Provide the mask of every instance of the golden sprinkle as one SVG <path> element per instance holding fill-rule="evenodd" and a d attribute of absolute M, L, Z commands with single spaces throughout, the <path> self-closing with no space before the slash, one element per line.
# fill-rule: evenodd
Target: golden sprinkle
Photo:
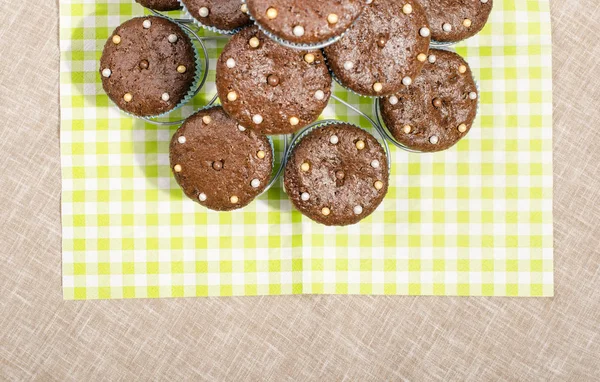
<path fill-rule="evenodd" d="M 322 207 L 321 213 L 325 216 L 326 216 L 330 215 L 331 211 L 328 207 L 324 207 L 323 209 Z"/>
<path fill-rule="evenodd" d="M 112 42 L 117 45 L 121 43 L 121 37 L 118 35 L 114 35 L 112 38 Z"/>
<path fill-rule="evenodd" d="M 252 37 L 249 41 L 249 45 L 253 48 L 255 48 L 259 47 L 260 43 L 260 40 L 256 37 Z"/>
<path fill-rule="evenodd" d="M 378 82 L 373 85 L 373 90 L 376 92 L 381 92 L 383 87 L 384 86 L 380 83 Z"/>
<path fill-rule="evenodd" d="M 314 62 L 315 61 L 315 57 L 314 54 L 310 53 L 308 53 L 304 56 L 304 60 L 308 63 L 310 64 Z"/>
<path fill-rule="evenodd" d="M 374 187 L 378 190 L 381 190 L 382 189 L 384 185 L 383 182 L 378 180 L 374 183 Z"/>
<path fill-rule="evenodd" d="M 467 125 L 465 124 L 460 124 L 458 127 L 458 131 L 462 133 L 466 132 L 467 130 Z"/>
<path fill-rule="evenodd" d="M 242 4 L 240 8 L 240 10 L 244 13 L 248 13 L 248 9 L 247 4 Z"/>
<path fill-rule="evenodd" d="M 177 67 L 177 72 L 178 72 L 182 74 L 186 72 L 187 70 L 187 68 L 183 65 L 181 65 Z"/>
<path fill-rule="evenodd" d="M 360 140 L 356 142 L 356 148 L 359 150 L 363 150 L 365 148 L 365 144 L 364 141 Z"/>
<path fill-rule="evenodd" d="M 123 97 L 124 101 L 127 102 L 131 102 L 133 98 L 132 94 L 130 93 L 126 93 Z"/>
<path fill-rule="evenodd" d="M 413 10 L 412 5 L 408 3 L 403 6 L 403 13 L 406 14 L 411 14 Z"/>
<path fill-rule="evenodd" d="M 174 170 L 176 173 L 180 173 L 182 170 L 182 166 L 178 164 L 174 166 Z"/>
<path fill-rule="evenodd" d="M 337 14 L 331 13 L 333 14 L 329 14 L 327 18 L 328 22 L 328 23 L 332 24 L 336 24 L 339 20 L 339 18 Z"/>
<path fill-rule="evenodd" d="M 211 123 L 212 122 L 212 118 L 210 116 L 206 115 L 202 117 L 203 122 L 207 125 Z"/>
<path fill-rule="evenodd" d="M 418 61 L 423 62 L 425 62 L 427 59 L 427 55 L 423 53 L 420 53 L 417 57 Z"/>
<path fill-rule="evenodd" d="M 278 10 L 272 7 L 268 9 L 266 14 L 269 19 L 275 19 L 278 15 Z"/>
<path fill-rule="evenodd" d="M 232 91 L 227 94 L 227 99 L 232 102 L 236 101 L 238 97 L 237 93 L 234 91 Z"/>
<path fill-rule="evenodd" d="M 234 195 L 230 197 L 230 202 L 233 204 L 237 204 L 239 202 L 239 198 L 236 196 Z"/>
<path fill-rule="evenodd" d="M 302 171 L 307 172 L 310 170 L 310 164 L 306 162 L 304 162 L 303 164 L 302 162 L 301 169 Z"/>
<path fill-rule="evenodd" d="M 403 130 L 405 134 L 409 134 L 412 130 L 412 127 L 409 125 L 405 125 L 403 128 Z"/>
<path fill-rule="evenodd" d="M 460 65 L 459 68 L 459 73 L 463 74 L 466 73 L 467 69 L 468 68 L 464 65 Z"/>
<path fill-rule="evenodd" d="M 298 118 L 296 117 L 291 117 L 289 120 L 290 124 L 293 126 L 297 126 L 299 123 L 300 122 Z"/>
<path fill-rule="evenodd" d="M 266 155 L 264 151 L 260 150 L 259 150 L 256 155 L 257 155 L 258 158 L 263 159 L 264 159 Z"/>
<path fill-rule="evenodd" d="M 463 25 L 468 28 L 471 27 L 472 23 L 472 22 L 469 18 L 463 20 Z"/>

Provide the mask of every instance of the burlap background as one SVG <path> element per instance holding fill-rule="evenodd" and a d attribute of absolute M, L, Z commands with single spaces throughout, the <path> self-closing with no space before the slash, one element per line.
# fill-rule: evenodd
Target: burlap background
<path fill-rule="evenodd" d="M 60 180 L 58 130 L 58 1 L 0 1 L 0 100 L 3 121 L 0 138 L 0 379 L 77 380 L 117 379 L 286 380 L 423 380 L 427 379 L 490 380 L 591 380 L 600 378 L 600 90 L 600 47 L 597 24 L 600 16 L 598 0 L 552 1 L 554 42 L 555 140 L 556 298 L 550 299 L 363 297 L 341 296 L 63 302 L 61 293 L 60 216 L 59 212 Z"/>

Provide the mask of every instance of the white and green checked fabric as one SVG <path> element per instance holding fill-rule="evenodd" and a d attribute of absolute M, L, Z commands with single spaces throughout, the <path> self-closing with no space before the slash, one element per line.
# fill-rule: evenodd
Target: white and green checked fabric
<path fill-rule="evenodd" d="M 315 224 L 291 208 L 280 183 L 244 210 L 231 213 L 212 213 L 186 198 L 171 176 L 168 155 L 169 140 L 176 128 L 157 127 L 126 116 L 113 107 L 102 90 L 97 68 L 103 45 L 114 28 L 127 19 L 143 14 L 143 8 L 127 0 L 61 0 L 61 122 L 63 257 L 64 299 L 303 294 L 314 293 L 438 295 L 553 296 L 551 27 L 548 0 L 496 0 L 490 23 L 480 35 L 460 44 L 457 49 L 471 65 L 481 87 L 480 114 L 467 138 L 449 151 L 436 154 L 411 154 L 392 148 L 391 188 L 383 206 L 360 224 L 344 228 L 329 228 Z M 333 101 L 323 118 L 336 118 L 367 126 L 366 121 Z M 372 101 L 349 94 L 338 86 L 336 94 L 370 114 Z M 215 93 L 215 85 L 211 81 L 195 102 L 198 106 Z M 209 44 L 212 68 L 223 42 Z M 190 114 L 192 107 L 185 107 L 181 113 Z"/>

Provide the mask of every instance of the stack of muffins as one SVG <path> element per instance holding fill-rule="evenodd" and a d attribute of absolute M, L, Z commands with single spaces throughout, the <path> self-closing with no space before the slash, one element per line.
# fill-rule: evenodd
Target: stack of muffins
<path fill-rule="evenodd" d="M 200 27 L 232 36 L 219 57 L 216 69 L 216 85 L 221 105 L 204 108 L 188 118 L 174 134 L 170 147 L 171 164 L 175 178 L 187 196 L 209 209 L 223 211 L 239 209 L 251 203 L 271 182 L 274 159 L 273 147 L 268 135 L 295 135 L 284 161 L 284 188 L 295 207 L 312 220 L 325 225 L 355 224 L 371 214 L 383 201 L 388 189 L 389 161 L 380 141 L 364 129 L 339 121 L 317 122 L 332 94 L 332 79 L 357 95 L 374 98 L 381 123 L 377 130 L 398 146 L 410 151 L 433 152 L 450 148 L 467 134 L 476 116 L 479 93 L 467 62 L 447 46 L 477 34 L 487 22 L 493 0 L 271 0 L 135 0 L 154 11 L 183 11 Z M 178 23 L 169 17 L 158 14 L 130 20 L 118 27 L 106 43 L 99 69 L 105 91 L 118 108 L 136 117 L 153 118 L 167 114 L 191 100 L 199 80 L 199 56 L 191 39 Z"/>

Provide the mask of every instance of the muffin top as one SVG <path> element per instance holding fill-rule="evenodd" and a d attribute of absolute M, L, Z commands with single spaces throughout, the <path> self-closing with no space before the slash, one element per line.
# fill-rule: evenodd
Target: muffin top
<path fill-rule="evenodd" d="M 478 92 L 469 66 L 465 60 L 457 54 L 449 51 L 432 49 L 422 73 L 415 81 L 413 85 L 390 97 L 381 98 L 380 110 L 384 123 L 397 141 L 412 149 L 425 152 L 441 151 L 449 148 L 455 144 L 467 134 L 476 116 L 478 100 Z"/>
<path fill-rule="evenodd" d="M 311 0 L 245 0 L 250 14 L 263 29 L 285 41 L 297 44 L 318 44 L 339 36 L 351 26 L 361 14 L 365 0 L 337 0 L 333 1 Z"/>
<path fill-rule="evenodd" d="M 112 101 L 121 109 L 132 114 L 143 117 L 160 115 L 173 109 L 186 97 L 194 83 L 196 68 L 196 61 L 194 48 L 187 34 L 176 24 L 162 17 L 148 16 L 129 20 L 116 29 L 106 43 L 100 62 L 100 73 L 104 89 Z"/>
<path fill-rule="evenodd" d="M 368 96 L 381 96 L 390 95 L 409 85 L 419 74 L 424 63 L 430 42 L 428 23 L 422 8 L 415 0 L 374 0 L 372 4 L 366 7 L 362 15 L 339 41 L 325 48 L 325 54 L 331 69 L 342 85 L 361 95 Z"/>
<path fill-rule="evenodd" d="M 206 207 L 218 211 L 229 211 L 245 207 L 264 191 L 270 180 L 273 166 L 273 153 L 271 144 L 266 136 L 240 126 L 219 107 L 213 107 L 199 112 L 188 118 L 173 136 L 170 146 L 170 162 L 176 180 L 188 197 Z"/>
<path fill-rule="evenodd" d="M 286 192 L 296 208 L 305 215 L 315 221 L 324 225 L 343 226 L 357 223 L 372 213 L 383 200 L 387 192 L 389 176 L 387 158 L 383 149 L 377 140 L 369 133 L 355 126 L 341 123 L 327 124 L 314 128 L 295 145 L 286 165 L 284 183 Z"/>
<path fill-rule="evenodd" d="M 242 5 L 240 0 L 180 0 L 191 15 L 191 16 L 204 26 L 213 27 L 222 31 L 233 31 L 249 24 L 250 20 L 249 16 L 242 11 Z"/>
<path fill-rule="evenodd" d="M 179 0 L 136 0 L 136 2 L 145 7 L 159 11 L 168 11 L 177 10 L 181 8 Z"/>
<path fill-rule="evenodd" d="M 301 51 L 281 46 L 267 37 L 255 26 L 244 29 L 233 37 L 225 47 L 217 63 L 216 86 L 224 110 L 242 125 L 266 134 L 290 134 L 309 124 L 317 119 L 326 106 L 331 93 L 332 80 L 320 51 Z"/>
<path fill-rule="evenodd" d="M 433 40 L 440 42 L 456 42 L 473 36 L 480 32 L 487 22 L 493 6 L 493 0 L 418 0 L 425 10 L 427 17 L 429 21 Z"/>

